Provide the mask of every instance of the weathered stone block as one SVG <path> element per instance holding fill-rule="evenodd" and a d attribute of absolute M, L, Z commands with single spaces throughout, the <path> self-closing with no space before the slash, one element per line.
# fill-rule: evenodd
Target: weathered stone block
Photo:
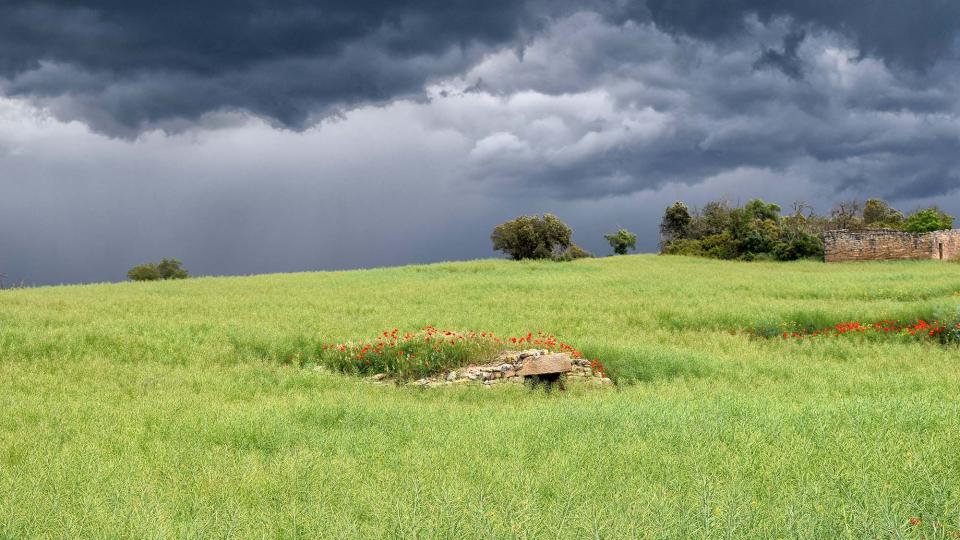
<path fill-rule="evenodd" d="M 568 355 L 564 354 L 551 354 L 534 358 L 527 358 L 517 374 L 525 377 L 566 373 L 572 370 L 572 364 Z"/>

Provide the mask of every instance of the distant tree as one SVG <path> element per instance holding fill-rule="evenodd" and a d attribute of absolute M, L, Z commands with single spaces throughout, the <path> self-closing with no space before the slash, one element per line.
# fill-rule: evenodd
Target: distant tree
<path fill-rule="evenodd" d="M 184 279 L 189 278 L 189 273 L 181 267 L 182 263 L 180 260 L 173 258 L 169 259 L 164 257 L 157 266 L 162 279 Z"/>
<path fill-rule="evenodd" d="M 129 279 L 135 281 L 153 281 L 163 279 L 157 264 L 153 263 L 147 263 L 138 265 L 130 269 L 127 274 Z"/>
<path fill-rule="evenodd" d="M 604 237 L 613 249 L 614 253 L 618 255 L 625 255 L 630 250 L 635 250 L 637 237 L 631 232 L 621 227 L 616 233 L 605 234 Z"/>
<path fill-rule="evenodd" d="M 781 206 L 771 203 L 767 203 L 761 199 L 752 199 L 746 204 L 743 209 L 747 214 L 750 219 L 767 220 L 776 221 L 780 218 Z"/>
<path fill-rule="evenodd" d="M 839 201 L 831 210 L 829 219 L 831 227 L 837 229 L 860 229 L 863 223 L 860 203 L 854 199 L 847 201 Z"/>
<path fill-rule="evenodd" d="M 174 258 L 163 258 L 160 263 L 147 263 L 136 266 L 130 269 L 127 274 L 129 279 L 135 281 L 149 281 L 175 279 L 184 279 L 189 277 L 188 272 L 182 268 L 182 262 Z"/>
<path fill-rule="evenodd" d="M 881 199 L 872 198 L 867 200 L 863 206 L 862 215 L 862 221 L 864 226 L 870 228 L 891 228 L 895 229 L 900 228 L 903 224 L 904 217 L 902 213 L 894 208 L 888 203 Z"/>
<path fill-rule="evenodd" d="M 903 229 L 908 232 L 919 233 L 948 229 L 953 228 L 953 217 L 941 211 L 935 206 L 929 208 L 916 211 L 905 219 Z"/>
<path fill-rule="evenodd" d="M 503 252 L 515 260 L 532 259 L 563 258 L 563 254 L 572 246 L 572 230 L 556 216 L 548 213 L 541 216 L 521 216 L 513 220 L 506 222 L 495 227 L 491 235 L 494 250 Z"/>
<path fill-rule="evenodd" d="M 667 208 L 661 228 L 665 241 L 660 250 L 665 254 L 689 255 L 725 259 L 754 260 L 793 260 L 805 258 L 823 258 L 823 245 L 820 234 L 826 227 L 826 219 L 817 216 L 810 205 L 799 203 L 794 204 L 792 215 L 782 216 L 780 205 L 765 202 L 761 199 L 752 199 L 741 207 L 733 207 L 725 201 L 708 202 L 701 211 L 689 215 L 689 222 L 684 215 L 685 206 L 679 203 Z"/>
<path fill-rule="evenodd" d="M 682 201 L 677 201 L 666 209 L 660 225 L 661 245 L 663 247 L 676 240 L 689 238 L 689 234 L 692 217 L 688 208 Z"/>

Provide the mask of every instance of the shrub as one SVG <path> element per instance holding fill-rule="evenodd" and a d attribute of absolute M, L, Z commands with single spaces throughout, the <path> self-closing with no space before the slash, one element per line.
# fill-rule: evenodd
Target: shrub
<path fill-rule="evenodd" d="M 562 258 L 564 253 L 572 246 L 572 230 L 558 218 L 548 213 L 541 216 L 521 216 L 513 220 L 506 222 L 495 227 L 491 235 L 494 250 L 503 252 L 515 260 L 532 259 Z"/>
<path fill-rule="evenodd" d="M 137 281 L 153 281 L 162 279 L 162 276 L 157 264 L 153 263 L 146 263 L 133 267 L 128 271 L 127 275 L 130 280 Z"/>
<path fill-rule="evenodd" d="M 181 260 L 163 258 L 160 263 L 147 263 L 136 266 L 130 269 L 127 274 L 129 279 L 135 281 L 149 281 L 173 279 L 184 279 L 189 277 L 188 272 L 181 267 Z"/>
<path fill-rule="evenodd" d="M 908 232 L 919 233 L 948 229 L 953 228 L 953 217 L 941 211 L 936 206 L 925 209 L 918 210 L 908 216 L 904 223 L 904 230 Z"/>
<path fill-rule="evenodd" d="M 556 260 L 561 261 L 568 261 L 585 258 L 592 258 L 593 254 L 587 251 L 575 244 L 571 244 L 565 251 L 558 256 L 552 257 Z"/>
<path fill-rule="evenodd" d="M 799 233 L 795 238 L 777 243 L 774 247 L 772 254 L 779 260 L 786 261 L 813 258 L 821 260 L 824 256 L 824 246 L 822 240 L 818 237 L 811 234 L 803 233 Z"/>
<path fill-rule="evenodd" d="M 603 235 L 613 249 L 614 253 L 618 255 L 625 255 L 630 250 L 636 250 L 636 235 L 625 229 L 621 228 L 615 233 Z"/>
<path fill-rule="evenodd" d="M 706 249 L 702 241 L 690 239 L 677 239 L 665 245 L 661 252 L 664 254 L 675 255 L 698 256 L 708 256 Z"/>

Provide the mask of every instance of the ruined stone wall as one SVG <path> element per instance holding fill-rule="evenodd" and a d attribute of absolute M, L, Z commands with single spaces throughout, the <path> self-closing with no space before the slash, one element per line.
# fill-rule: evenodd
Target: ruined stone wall
<path fill-rule="evenodd" d="M 940 259 L 940 245 L 942 245 L 942 260 L 953 260 L 960 257 L 960 230 L 954 228 L 953 230 L 941 231 L 930 233 L 933 238 L 933 258 Z"/>
<path fill-rule="evenodd" d="M 829 231 L 824 235 L 825 258 L 826 262 L 869 260 L 939 259 L 942 246 L 942 260 L 950 260 L 960 256 L 960 230 L 952 230 L 918 234 L 892 230 L 882 229 L 878 230 L 850 231 L 845 230 Z"/>

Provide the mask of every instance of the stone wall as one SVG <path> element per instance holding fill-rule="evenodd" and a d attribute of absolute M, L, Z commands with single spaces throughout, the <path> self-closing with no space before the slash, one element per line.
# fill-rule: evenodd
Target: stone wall
<path fill-rule="evenodd" d="M 843 230 L 829 231 L 824 234 L 825 262 L 832 262 L 868 260 L 938 259 L 951 260 L 960 256 L 960 229 L 917 234 L 885 229 L 878 230 L 851 231 Z"/>
<path fill-rule="evenodd" d="M 930 234 L 934 237 L 933 244 L 934 249 L 933 258 L 940 259 L 940 247 L 942 244 L 942 260 L 953 260 L 960 257 L 960 230 L 955 229 L 946 231 L 938 231 Z"/>

